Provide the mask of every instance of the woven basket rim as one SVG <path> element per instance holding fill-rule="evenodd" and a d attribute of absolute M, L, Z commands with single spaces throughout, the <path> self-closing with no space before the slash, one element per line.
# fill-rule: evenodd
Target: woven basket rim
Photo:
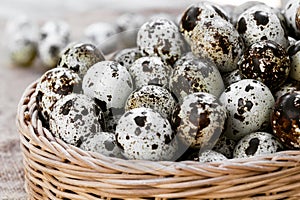
<path fill-rule="evenodd" d="M 100 184 L 104 188 L 110 188 L 105 192 L 101 191 L 99 194 L 106 197 L 113 197 L 120 198 L 131 197 L 127 192 L 137 192 L 135 198 L 142 196 L 160 198 L 194 197 L 198 198 L 205 193 L 204 197 L 212 197 L 211 192 L 212 189 L 221 190 L 220 197 L 224 198 L 222 191 L 234 192 L 233 189 L 227 188 L 223 185 L 218 185 L 217 181 L 224 181 L 233 184 L 228 179 L 218 175 L 232 174 L 232 178 L 241 178 L 242 173 L 247 173 L 245 180 L 252 180 L 251 175 L 260 174 L 259 180 L 263 181 L 262 177 L 269 178 L 275 176 L 283 177 L 284 181 L 291 174 L 300 180 L 300 162 L 300 151 L 296 150 L 283 151 L 272 154 L 256 156 L 249 158 L 228 159 L 224 161 L 207 163 L 202 163 L 195 161 L 158 161 L 136 160 L 127 160 L 119 158 L 108 157 L 96 152 L 88 152 L 74 146 L 67 144 L 59 138 L 55 138 L 50 132 L 42 126 L 42 122 L 38 119 L 34 95 L 38 79 L 28 86 L 24 92 L 18 105 L 17 120 L 17 126 L 20 134 L 22 150 L 24 156 L 25 170 L 30 177 L 26 178 L 27 184 L 27 189 L 36 194 L 41 190 L 30 183 L 31 176 L 34 176 L 32 168 L 38 167 L 50 174 L 57 174 L 52 168 L 57 164 L 62 166 L 61 172 L 57 175 L 65 182 L 63 172 L 68 173 L 77 178 L 90 173 L 95 175 L 95 171 L 101 172 L 101 176 L 111 176 L 111 179 L 107 178 Z M 189 185 L 191 182 L 198 186 L 210 184 L 214 186 L 211 190 L 206 187 L 202 190 L 189 190 Z M 294 182 L 290 190 L 277 196 L 281 198 L 283 194 L 296 194 L 292 187 L 300 188 L 300 184 L 296 186 Z M 144 191 L 132 188 L 139 186 L 143 187 L 149 184 L 155 193 L 151 193 L 150 190 L 144 189 Z M 193 180 L 193 176 L 206 177 L 210 179 L 199 181 Z M 186 188 L 187 191 L 177 190 L 178 186 L 177 180 L 182 182 L 182 188 Z M 276 188 L 265 186 L 267 190 L 277 192 Z M 47 163 L 49 168 L 38 165 L 37 163 Z M 90 198 L 94 197 L 81 191 L 77 194 L 86 195 Z M 167 181 L 169 176 L 172 177 L 172 184 Z M 235 197 L 236 195 L 232 194 L 224 197 Z M 243 186 L 233 186 L 238 189 Z M 47 195 L 54 195 L 49 191 Z M 73 169 L 77 174 L 72 174 Z M 257 188 L 257 193 L 262 192 Z M 281 168 L 288 171 L 280 171 Z M 130 188 L 125 192 L 124 188 Z M 243 194 L 236 192 L 238 196 Z M 69 161 L 65 163 L 61 160 Z M 151 180 L 151 176 L 156 177 Z M 274 178 L 275 182 L 279 180 Z M 246 190 L 243 190 L 247 196 Z M 155 188 L 158 183 L 159 187 Z M 163 182 L 167 182 L 166 186 Z M 296 195 L 300 195 L 299 191 Z M 188 180 L 185 184 L 185 179 Z M 72 198 L 76 199 L 74 195 Z M 52 187 L 48 185 L 46 187 Z"/>

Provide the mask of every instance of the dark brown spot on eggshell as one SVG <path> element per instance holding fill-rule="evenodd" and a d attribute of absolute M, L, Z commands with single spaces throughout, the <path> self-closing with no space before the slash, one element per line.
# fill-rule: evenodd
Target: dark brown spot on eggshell
<path fill-rule="evenodd" d="M 266 12 L 262 11 L 256 11 L 254 14 L 254 18 L 256 21 L 257 26 L 262 25 L 264 26 L 268 24 L 269 20 L 268 14 Z"/>
<path fill-rule="evenodd" d="M 147 122 L 147 116 L 138 116 L 134 118 L 134 120 L 137 125 L 141 127 L 144 127 L 146 122 Z"/>
<path fill-rule="evenodd" d="M 192 6 L 185 12 L 181 20 L 181 24 L 184 31 L 192 31 L 197 24 L 198 17 L 201 13 L 202 10 L 197 7 Z"/>
<path fill-rule="evenodd" d="M 244 17 L 243 17 L 239 20 L 238 25 L 238 29 L 237 29 L 240 34 L 244 34 L 247 30 L 247 25 L 246 21 Z"/>
<path fill-rule="evenodd" d="M 249 141 L 249 145 L 248 147 L 245 151 L 246 155 L 250 156 L 251 154 L 251 156 L 255 154 L 258 148 L 259 144 L 260 143 L 258 138 L 253 138 Z"/>

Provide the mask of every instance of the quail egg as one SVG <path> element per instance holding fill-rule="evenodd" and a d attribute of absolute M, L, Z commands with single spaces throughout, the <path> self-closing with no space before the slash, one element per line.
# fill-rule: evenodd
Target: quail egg
<path fill-rule="evenodd" d="M 184 13 L 181 20 L 180 25 L 180 30 L 191 47 L 191 51 L 196 55 L 200 57 L 208 59 L 214 62 L 217 66 L 220 72 L 228 72 L 232 71 L 236 69 L 238 60 L 243 52 L 243 43 L 242 39 L 237 31 L 229 21 L 212 7 L 202 3 L 198 3 L 200 4 L 190 6 Z"/>
<path fill-rule="evenodd" d="M 79 93 L 80 91 L 81 81 L 80 77 L 76 73 L 69 69 L 63 68 L 54 68 L 44 73 L 37 84 L 36 89 L 36 97 L 37 107 L 43 118 L 47 121 L 49 120 L 49 116 L 53 109 L 54 104 L 62 97 L 75 92 Z"/>
<path fill-rule="evenodd" d="M 287 147 L 291 149 L 300 149 L 300 125 L 299 127 L 300 121 L 300 94 L 297 90 L 296 92 L 287 93 L 277 99 L 271 115 L 271 124 L 274 135 Z"/>
<path fill-rule="evenodd" d="M 157 56 L 161 57 L 161 58 L 164 63 L 172 66 L 181 55 L 183 53 L 184 45 L 183 39 L 180 33 L 178 28 L 175 23 L 167 19 L 163 18 L 155 18 L 143 24 L 139 30 L 137 36 L 137 45 L 143 57 L 144 56 Z"/>
<path fill-rule="evenodd" d="M 236 145 L 236 142 L 233 140 L 226 137 L 222 135 L 218 140 L 216 144 L 214 146 L 212 150 L 213 150 L 220 153 L 224 155 L 228 158 L 232 158 L 233 156 L 233 151 Z"/>
<path fill-rule="evenodd" d="M 122 158 L 121 151 L 119 147 L 117 146 L 115 138 L 115 134 L 110 132 L 98 132 L 96 133 L 90 134 L 87 136 L 82 138 L 82 142 L 80 146 L 79 147 L 84 150 L 89 151 L 97 152 L 110 157 L 115 157 Z"/>
<path fill-rule="evenodd" d="M 61 67 L 68 68 L 79 74 L 81 78 L 85 75 L 88 69 L 94 64 L 98 62 L 106 60 L 105 59 L 103 53 L 99 50 L 93 45 L 88 43 L 77 43 L 69 45 L 67 48 L 65 48 L 60 57 L 58 63 L 58 67 Z"/>
<path fill-rule="evenodd" d="M 149 108 L 142 108 L 136 108 L 126 112 L 120 119 L 117 125 L 116 130 L 116 138 L 118 146 L 122 149 L 122 153 L 125 157 L 129 159 L 148 160 L 172 160 L 177 150 L 177 141 L 172 131 L 171 126 L 168 120 L 163 118 L 159 113 Z"/>
<path fill-rule="evenodd" d="M 278 142 L 276 138 L 271 134 L 266 132 L 255 132 L 247 135 L 240 140 L 237 144 L 233 152 L 234 158 L 245 158 L 260 155 L 269 154 L 277 152 L 283 150 L 283 148 L 282 144 Z"/>
<path fill-rule="evenodd" d="M 39 55 L 41 60 L 45 66 L 51 68 L 56 66 L 60 56 L 61 51 L 66 47 L 70 40 L 70 30 L 69 26 L 66 22 L 62 21 L 48 21 L 41 27 L 40 32 L 40 37 L 39 41 L 38 46 Z"/>
<path fill-rule="evenodd" d="M 300 81 L 300 48 L 300 42 L 298 41 L 293 45 L 291 45 L 288 49 L 288 54 L 290 58 L 291 62 L 291 67 L 289 76 L 293 79 L 297 81 Z"/>
<path fill-rule="evenodd" d="M 197 149 L 213 147 L 220 135 L 223 130 L 226 117 L 226 111 L 225 107 L 221 105 L 216 97 L 211 94 L 202 92 L 198 92 L 187 95 L 183 100 L 182 104 L 175 109 L 172 118 L 172 122 L 173 126 L 177 133 L 177 135 L 184 144 L 192 148 L 197 148 Z"/>
<path fill-rule="evenodd" d="M 116 53 L 114 55 L 112 59 L 113 60 L 117 62 L 123 66 L 128 70 L 131 65 L 139 58 L 142 57 L 140 53 L 140 52 L 137 47 L 132 47 L 134 48 L 128 48 L 120 50 Z"/>
<path fill-rule="evenodd" d="M 288 26 L 291 32 L 291 34 L 295 35 L 298 39 L 300 35 L 300 14 L 299 10 L 300 6 L 300 2 L 297 0 L 290 0 L 286 2 L 282 11 L 283 12 Z"/>
<path fill-rule="evenodd" d="M 254 79 L 258 80 L 262 82 L 266 85 L 273 91 L 279 88 L 285 82 L 288 77 L 290 70 L 290 59 L 286 51 L 280 45 L 273 41 L 265 40 L 254 43 L 247 49 L 239 62 L 239 68 L 241 73 L 244 78 L 250 79 Z"/>
<path fill-rule="evenodd" d="M 119 39 L 117 27 L 115 24 L 112 24 L 104 22 L 98 22 L 96 23 L 90 24 L 90 25 L 86 27 L 84 31 L 84 35 L 87 41 L 88 42 L 93 44 L 105 54 L 107 54 L 111 53 L 116 50 L 119 45 Z"/>
<path fill-rule="evenodd" d="M 169 87 L 179 101 L 182 102 L 182 99 L 187 95 L 196 92 L 205 92 L 210 93 L 218 97 L 224 90 L 224 84 L 221 75 L 219 71 L 214 63 L 208 60 L 198 58 L 189 54 L 183 57 L 176 62 L 175 67 L 170 77 Z"/>
<path fill-rule="evenodd" d="M 124 109 L 125 103 L 128 97 L 133 90 L 133 83 L 131 77 L 129 73 L 124 66 L 122 66 L 116 62 L 112 61 L 102 61 L 97 63 L 90 67 L 83 79 L 82 87 L 84 94 L 97 99 L 98 104 L 104 112 L 112 114 L 112 110 L 116 111 Z"/>
<path fill-rule="evenodd" d="M 153 84 L 162 86 L 166 87 L 168 86 L 169 76 L 171 71 L 171 67 L 168 66 L 163 63 L 160 57 L 142 57 L 138 59 L 128 68 L 128 70 L 132 77 L 136 89 L 146 85 Z"/>
<path fill-rule="evenodd" d="M 253 132 L 266 129 L 269 125 L 269 121 L 271 112 L 275 102 L 274 98 L 271 92 L 267 86 L 260 82 L 256 80 L 250 79 L 244 79 L 232 84 L 226 88 L 219 98 L 221 103 L 226 107 L 228 116 L 225 127 L 225 136 L 236 141 L 240 140 L 241 138 L 250 133 Z"/>
<path fill-rule="evenodd" d="M 222 161 L 227 160 L 226 156 L 225 156 L 222 154 L 218 152 L 211 150 L 207 150 L 199 154 L 199 162 L 203 163 L 208 162 L 218 162 Z"/>
<path fill-rule="evenodd" d="M 276 42 L 284 48 L 288 47 L 289 43 L 287 35 L 285 29 L 282 24 L 281 20 L 278 17 L 275 10 L 268 6 L 264 4 L 260 4 L 252 7 L 248 9 L 239 16 L 237 23 L 237 29 L 239 33 L 243 38 L 246 46 L 249 46 L 254 43 L 264 40 L 270 40 Z"/>
<path fill-rule="evenodd" d="M 104 123 L 103 118 L 103 114 L 100 108 L 96 104 L 93 99 L 85 95 L 81 94 L 71 94 L 63 97 L 56 102 L 50 115 L 49 125 L 50 129 L 55 136 L 60 138 L 67 143 L 78 147 L 82 144 L 83 140 L 91 134 L 94 134 L 103 130 Z"/>
<path fill-rule="evenodd" d="M 30 66 L 33 62 L 36 57 L 37 53 L 38 30 L 37 25 L 26 16 L 22 16 L 9 21 L 6 26 L 7 46 L 10 58 L 13 63 L 20 66 Z"/>
<path fill-rule="evenodd" d="M 161 116 L 165 118 L 170 119 L 171 115 L 177 104 L 176 100 L 175 100 L 170 92 L 166 89 L 162 87 L 154 85 L 148 85 L 140 88 L 131 93 L 126 102 L 125 108 L 125 112 L 135 108 L 141 107 L 150 108 L 156 111 L 161 114 Z"/>

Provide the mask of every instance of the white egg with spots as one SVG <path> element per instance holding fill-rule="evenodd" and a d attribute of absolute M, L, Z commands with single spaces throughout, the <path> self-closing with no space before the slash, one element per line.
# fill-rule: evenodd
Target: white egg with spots
<path fill-rule="evenodd" d="M 300 12 L 299 14 L 300 2 L 297 0 L 290 0 L 286 2 L 282 11 L 285 17 L 287 25 L 288 25 L 289 29 L 293 30 L 293 32 L 298 38 L 300 35 Z"/>
<path fill-rule="evenodd" d="M 137 39 L 137 45 L 141 52 L 142 56 L 159 56 L 167 64 L 172 66 L 181 55 L 183 53 L 184 45 L 183 39 L 180 33 L 178 28 L 175 23 L 167 19 L 163 18 L 155 18 L 145 23 L 144 23 L 138 32 Z"/>
<path fill-rule="evenodd" d="M 140 52 L 138 48 L 136 47 L 132 47 L 134 48 L 127 48 L 117 51 L 114 55 L 112 59 L 113 60 L 117 62 L 128 69 L 135 61 L 141 57 L 142 57 Z"/>
<path fill-rule="evenodd" d="M 290 77 L 291 78 L 297 81 L 300 81 L 300 42 L 298 41 L 293 45 L 292 45 L 288 48 L 288 52 L 291 62 L 291 67 L 289 75 Z"/>
<path fill-rule="evenodd" d="M 175 138 L 170 124 L 168 120 L 164 119 L 159 113 L 149 108 L 142 108 L 136 108 L 126 112 L 120 119 L 117 125 L 116 130 L 116 138 L 118 146 L 122 149 L 122 153 L 125 157 L 129 159 L 144 160 L 169 160 L 173 159 L 177 150 L 178 146 L 176 138 Z"/>
<path fill-rule="evenodd" d="M 171 68 L 167 65 L 163 63 L 160 57 L 142 57 L 138 59 L 128 68 L 128 70 L 132 77 L 136 89 L 146 85 L 153 84 L 162 86 L 166 87 L 168 86 L 169 78 L 171 72 Z"/>
<path fill-rule="evenodd" d="M 226 118 L 226 111 L 225 107 L 221 105 L 216 97 L 208 93 L 200 92 L 196 92 L 184 97 L 182 104 L 175 109 L 172 118 L 172 123 L 174 128 L 177 132 L 177 135 L 184 144 L 189 147 L 198 149 L 205 148 L 212 148 L 215 144 L 221 134 L 223 130 Z"/>
<path fill-rule="evenodd" d="M 279 44 L 285 48 L 289 45 L 289 43 L 287 35 L 280 19 L 277 15 L 276 10 L 264 4 L 260 4 L 262 5 L 257 5 L 252 7 L 248 9 L 240 15 L 237 21 L 237 29 L 239 33 L 243 38 L 247 47 L 254 43 L 263 40 L 271 40 Z"/>
<path fill-rule="evenodd" d="M 221 95 L 219 99 L 222 104 L 226 107 L 228 116 L 227 123 L 226 121 L 225 135 L 229 138 L 237 141 L 249 133 L 264 129 L 268 127 L 269 125 L 270 114 L 274 105 L 275 101 L 273 96 L 270 90 L 267 86 L 260 82 L 256 80 L 250 79 L 245 79 L 229 85 Z"/>
<path fill-rule="evenodd" d="M 93 99 L 85 95 L 81 94 L 71 94 L 66 96 L 65 96 L 57 101 L 50 115 L 49 126 L 51 131 L 55 136 L 60 138 L 67 143 L 76 146 L 80 146 L 83 140 L 91 134 L 94 134 L 103 130 L 104 125 L 103 118 L 103 114 L 100 108 L 96 104 Z"/>
<path fill-rule="evenodd" d="M 63 68 L 55 68 L 50 70 L 49 70 L 42 75 L 36 87 L 36 94 L 37 109 L 41 114 L 44 120 L 48 121 L 51 113 L 53 109 L 55 103 L 64 96 L 65 96 L 74 92 L 78 93 L 82 92 L 80 87 L 81 83 L 81 79 L 78 74 L 69 69 Z"/>
<path fill-rule="evenodd" d="M 218 162 L 222 161 L 227 160 L 226 156 L 225 156 L 222 154 L 212 150 L 207 150 L 199 154 L 199 162 L 203 163 L 208 162 Z"/>
<path fill-rule="evenodd" d="M 87 151 L 91 151 L 100 153 L 106 156 L 113 157 L 122 158 L 121 151 L 119 147 L 118 147 L 116 143 L 115 134 L 110 132 L 96 132 L 98 133 L 91 134 L 83 138 L 81 143 L 80 148 Z"/>
<path fill-rule="evenodd" d="M 72 70 L 77 73 L 81 77 L 83 77 L 91 66 L 96 63 L 105 60 L 103 53 L 99 50 L 93 45 L 88 43 L 73 43 L 64 49 L 59 59 L 58 63 L 58 67 L 62 67 L 71 69 Z"/>
<path fill-rule="evenodd" d="M 160 113 L 164 118 L 168 119 L 170 118 L 173 111 L 176 107 L 177 106 L 177 102 L 176 101 L 170 92 L 166 89 L 162 87 L 154 85 L 147 85 L 138 89 L 131 93 L 126 102 L 125 108 L 125 112 L 135 108 L 141 107 L 150 108 Z"/>
<path fill-rule="evenodd" d="M 248 135 L 247 135 L 240 140 L 237 144 L 233 152 L 234 158 L 246 158 L 259 155 L 270 154 L 283 150 L 283 146 L 282 145 L 272 134 L 265 132 L 255 132 Z"/>
<path fill-rule="evenodd" d="M 220 73 L 218 69 L 214 63 L 208 60 L 198 58 L 188 53 L 187 55 L 178 60 L 175 64 L 170 79 L 169 87 L 179 101 L 182 102 L 182 99 L 189 94 L 197 92 L 205 92 L 210 93 L 218 97 L 224 90 L 224 84 Z"/>
<path fill-rule="evenodd" d="M 125 105 L 126 100 L 133 90 L 133 83 L 130 75 L 126 68 L 122 66 L 116 62 L 112 61 L 102 61 L 97 63 L 90 67 L 83 79 L 83 82 L 82 86 L 84 94 L 97 99 L 97 101 L 104 112 L 110 112 L 111 109 L 123 109 Z"/>
<path fill-rule="evenodd" d="M 62 50 L 66 47 L 70 40 L 70 28 L 68 24 L 66 22 L 62 21 L 48 21 L 41 27 L 40 32 L 40 37 L 38 45 L 38 49 L 40 58 L 44 65 L 51 68 L 56 66 L 60 56 Z"/>

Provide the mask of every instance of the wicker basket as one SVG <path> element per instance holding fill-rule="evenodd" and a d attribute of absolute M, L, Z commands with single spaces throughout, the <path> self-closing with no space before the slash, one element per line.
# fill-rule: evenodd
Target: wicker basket
<path fill-rule="evenodd" d="M 97 153 L 87 152 L 67 144 L 52 135 L 42 124 L 38 117 L 35 99 L 36 82 L 27 88 L 20 102 L 18 109 L 17 123 L 20 134 L 21 146 L 24 158 L 26 189 L 30 199 L 81 199 L 179 199 L 219 199 L 223 198 L 230 199 L 252 198 L 259 199 L 280 199 L 287 198 L 300 199 L 300 151 L 286 151 L 274 154 L 246 159 L 237 159 L 220 162 L 203 164 L 193 161 L 171 162 L 161 162 L 125 160 L 103 156 Z"/>

